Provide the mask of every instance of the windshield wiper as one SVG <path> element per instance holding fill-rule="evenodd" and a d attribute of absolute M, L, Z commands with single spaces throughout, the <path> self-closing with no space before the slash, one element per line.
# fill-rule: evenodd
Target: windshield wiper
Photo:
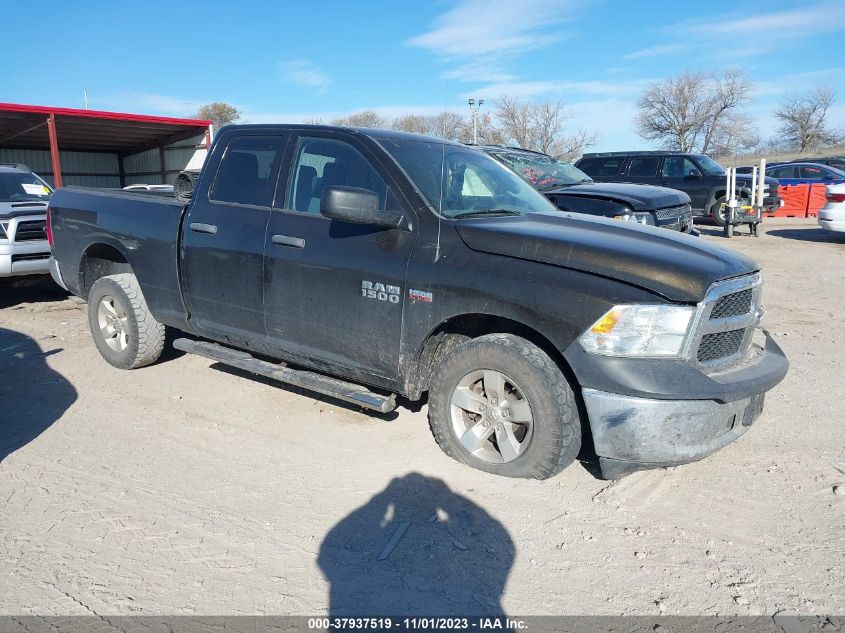
<path fill-rule="evenodd" d="M 453 219 L 465 218 L 488 215 L 513 216 L 523 215 L 519 212 L 508 209 L 486 209 L 484 210 L 476 210 L 463 212 L 452 216 Z"/>

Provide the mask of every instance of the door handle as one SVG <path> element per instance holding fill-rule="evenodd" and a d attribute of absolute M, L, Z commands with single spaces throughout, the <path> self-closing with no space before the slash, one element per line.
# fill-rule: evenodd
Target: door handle
<path fill-rule="evenodd" d="M 215 225 L 203 223 L 190 223 L 189 227 L 192 231 L 209 234 L 213 235 L 217 233 L 217 226 Z"/>
<path fill-rule="evenodd" d="M 277 234 L 272 236 L 272 242 L 279 245 L 303 249 L 305 245 L 305 239 L 291 236 Z"/>

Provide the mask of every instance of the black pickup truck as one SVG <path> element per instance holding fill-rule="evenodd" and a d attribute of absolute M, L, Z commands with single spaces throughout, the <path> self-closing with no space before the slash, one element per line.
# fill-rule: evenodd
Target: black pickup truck
<path fill-rule="evenodd" d="M 724 204 L 727 200 L 725 169 L 708 155 L 666 151 L 633 151 L 629 152 L 587 153 L 574 164 L 597 181 L 657 185 L 676 189 L 687 193 L 691 199 L 692 211 L 694 216 L 710 216 L 719 227 L 725 224 Z M 778 194 L 779 182 L 776 178 L 766 177 L 763 203 L 765 212 L 773 212 L 780 208 L 782 202 Z M 753 180 L 751 174 L 737 173 L 737 186 L 739 198 L 752 199 L 752 188 Z"/>
<path fill-rule="evenodd" d="M 743 256 L 681 233 L 559 211 L 529 184 L 485 154 L 458 144 L 398 132 L 315 126 L 226 126 L 216 138 L 188 202 L 128 192 L 70 188 L 58 189 L 50 203 L 48 231 L 53 250 L 51 271 L 58 284 L 87 300 L 92 337 L 105 360 L 118 368 L 137 368 L 158 360 L 168 328 L 192 335 L 173 341 L 177 348 L 381 412 L 394 408 L 396 394 L 415 401 L 428 392 L 428 417 L 436 441 L 447 454 L 475 468 L 507 476 L 547 478 L 571 464 L 582 444 L 582 429 L 599 457 L 603 477 L 614 478 L 635 470 L 694 461 L 726 445 L 747 430 L 761 412 L 764 394 L 784 378 L 789 363 L 775 342 L 759 328 L 762 279 L 757 264 Z"/>

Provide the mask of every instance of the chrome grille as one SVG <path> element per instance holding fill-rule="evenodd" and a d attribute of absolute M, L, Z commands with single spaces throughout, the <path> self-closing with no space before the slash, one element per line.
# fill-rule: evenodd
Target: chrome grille
<path fill-rule="evenodd" d="M 703 336 L 699 345 L 697 353 L 697 358 L 700 363 L 704 363 L 736 354 L 740 349 L 745 332 L 744 328 L 730 331 L 707 334 Z"/>
<path fill-rule="evenodd" d="M 762 287 L 762 276 L 758 273 L 712 284 L 703 302 L 699 304 L 688 349 L 690 358 L 705 370 L 716 370 L 723 369 L 739 361 L 747 352 L 751 344 L 751 338 L 762 314 L 760 306 Z"/>
<path fill-rule="evenodd" d="M 750 288 L 721 297 L 715 304 L 710 315 L 710 320 L 718 319 L 747 314 L 751 312 L 752 304 L 752 289 Z"/>
<path fill-rule="evenodd" d="M 656 217 L 660 220 L 677 218 L 680 216 L 691 215 L 691 209 L 689 205 L 679 205 L 679 206 L 656 210 L 655 213 Z"/>

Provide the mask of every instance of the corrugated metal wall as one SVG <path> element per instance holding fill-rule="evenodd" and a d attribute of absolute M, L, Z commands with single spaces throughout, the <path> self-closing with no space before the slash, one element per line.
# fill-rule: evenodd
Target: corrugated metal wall
<path fill-rule="evenodd" d="M 60 151 L 63 184 L 107 188 L 120 188 L 119 166 L 117 154 L 102 152 L 74 152 Z M 165 147 L 165 182 L 172 184 L 179 171 L 186 169 L 200 169 L 207 153 L 207 149 L 199 146 L 204 143 L 204 132 L 196 136 Z M 158 148 L 124 158 L 125 184 L 162 184 L 160 155 Z M 29 167 L 52 185 L 53 179 L 50 152 L 46 150 L 25 150 L 0 148 L 0 163 L 22 163 Z"/>
<path fill-rule="evenodd" d="M 119 168 L 116 154 L 87 152 L 72 152 L 60 151 L 63 179 L 64 185 L 78 185 L 96 187 L 119 187 Z M 0 148 L 0 162 L 21 163 L 26 165 L 52 185 L 53 179 L 50 152 L 46 150 L 27 150 L 5 149 Z"/>

